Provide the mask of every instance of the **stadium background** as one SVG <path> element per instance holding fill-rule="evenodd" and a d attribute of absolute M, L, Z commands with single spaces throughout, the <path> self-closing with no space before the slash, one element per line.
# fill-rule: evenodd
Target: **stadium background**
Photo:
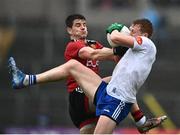
<path fill-rule="evenodd" d="M 179 80 L 180 74 L 180 19 L 179 15 L 180 11 L 180 0 L 88 0 L 4 0 L 0 0 L 0 133 L 78 133 L 78 130 L 74 128 L 69 116 L 67 107 L 68 105 L 68 95 L 66 90 L 65 81 L 46 84 L 31 87 L 26 89 L 18 90 L 14 90 L 11 88 L 7 65 L 7 60 L 9 56 L 15 57 L 17 63 L 20 68 L 27 73 L 39 73 L 63 63 L 64 59 L 63 54 L 65 46 L 69 39 L 65 27 L 64 20 L 69 14 L 76 13 L 81 13 L 87 18 L 89 34 L 89 39 L 95 39 L 108 46 L 106 41 L 105 28 L 110 24 L 114 22 L 121 22 L 129 26 L 134 19 L 141 17 L 146 17 L 152 20 L 155 27 L 155 33 L 153 37 L 158 50 L 157 59 L 150 76 L 141 90 L 138 95 L 138 102 L 143 111 L 148 117 L 152 117 L 167 114 L 169 119 L 159 128 L 151 131 L 151 133 L 180 133 L 180 103 L 179 92 L 180 86 Z M 118 133 L 137 133 L 133 122 L 129 117 L 120 124 L 115 132 Z M 101 76 L 110 75 L 114 63 L 110 62 L 101 62 Z"/>

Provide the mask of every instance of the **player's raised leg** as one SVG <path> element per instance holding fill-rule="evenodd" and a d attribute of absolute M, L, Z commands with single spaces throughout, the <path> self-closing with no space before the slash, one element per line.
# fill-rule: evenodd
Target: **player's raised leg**
<path fill-rule="evenodd" d="M 45 83 L 50 82 L 58 81 L 66 78 L 69 76 L 73 76 L 78 83 L 81 88 L 82 86 L 82 88 L 87 96 L 92 100 L 94 99 L 94 95 L 98 87 L 102 81 L 100 77 L 90 69 L 82 65 L 82 64 L 75 60 L 71 60 L 62 65 L 42 73 L 35 75 L 27 75 L 21 72 L 17 66 L 16 65 L 15 60 L 11 57 L 9 60 L 9 64 L 10 72 L 12 76 L 12 82 L 13 88 L 21 88 L 32 85 L 37 84 Z"/>
<path fill-rule="evenodd" d="M 83 90 L 88 97 L 92 100 L 94 99 L 94 95 L 98 87 L 102 81 L 102 79 L 95 73 L 90 69 L 86 67 L 79 62 L 75 60 L 70 60 L 64 64 L 50 70 L 37 75 L 36 74 L 37 83 L 41 83 L 54 81 L 58 81 L 62 79 L 64 79 L 71 75 L 76 80 L 79 85 Z"/>

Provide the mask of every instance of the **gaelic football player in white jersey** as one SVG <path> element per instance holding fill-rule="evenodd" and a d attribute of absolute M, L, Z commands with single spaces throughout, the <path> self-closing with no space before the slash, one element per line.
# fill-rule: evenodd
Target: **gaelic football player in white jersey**
<path fill-rule="evenodd" d="M 152 27 L 151 23 L 147 20 L 145 19 L 141 19 L 143 20 L 135 20 L 130 28 L 131 33 L 129 34 L 132 36 L 127 36 L 122 33 L 119 32 L 118 29 L 113 31 L 112 32 L 110 36 L 111 39 L 114 43 L 123 45 L 129 48 L 125 54 L 121 59 L 117 65 L 113 72 L 112 78 L 107 87 L 107 93 L 112 96 L 116 98 L 120 99 L 126 102 L 135 103 L 136 101 L 136 94 L 139 89 L 142 85 L 148 76 L 151 70 L 153 64 L 156 58 L 156 48 L 154 44 L 149 37 L 152 35 Z M 110 27 L 109 29 L 111 33 L 111 31 Z M 116 85 L 119 84 L 121 85 Z"/>
<path fill-rule="evenodd" d="M 117 45 L 121 45 L 129 48 L 125 54 L 118 63 L 115 68 L 113 72 L 111 80 L 107 86 L 102 82 L 98 88 L 95 95 L 96 109 L 96 113 L 101 116 L 96 127 L 95 133 L 112 133 L 117 124 L 125 118 L 128 114 L 131 108 L 133 103 L 136 103 L 136 94 L 147 78 L 151 70 L 153 64 L 156 58 L 156 48 L 154 44 L 150 38 L 152 34 L 153 30 L 152 24 L 149 20 L 145 19 L 138 19 L 140 20 L 135 20 L 132 24 L 130 28 L 130 36 L 120 32 L 124 26 L 121 24 L 115 23 L 108 27 L 106 32 L 110 34 L 110 39 L 113 43 Z M 106 90 L 102 90 L 104 86 Z"/>
<path fill-rule="evenodd" d="M 99 134 L 103 133 L 105 134 L 112 133 L 115 128 L 128 114 L 132 108 L 132 104 L 136 102 L 136 95 L 140 87 L 142 86 L 149 74 L 156 57 L 156 48 L 154 44 L 150 39 L 153 31 L 152 23 L 146 19 L 140 19 L 133 22 L 130 28 L 130 35 L 122 34 L 121 30 L 124 26 L 120 24 L 116 23 L 109 26 L 106 31 L 110 34 L 110 39 L 113 43 L 118 45 L 122 45 L 129 48 L 121 59 L 116 66 L 113 72 L 111 81 L 108 84 L 102 80 L 103 79 L 90 69 L 86 67 L 79 62 L 73 59 L 70 60 L 64 64 L 40 74 L 34 75 L 27 75 L 21 72 L 16 66 L 16 64 L 13 58 L 10 58 L 9 65 L 11 70 L 13 87 L 18 88 L 22 88 L 31 85 L 62 80 L 70 76 L 72 76 L 77 82 L 91 102 L 93 102 L 96 106 L 96 115 L 100 116 L 94 133 Z M 166 119 L 166 115 L 159 118 L 159 123 Z"/>

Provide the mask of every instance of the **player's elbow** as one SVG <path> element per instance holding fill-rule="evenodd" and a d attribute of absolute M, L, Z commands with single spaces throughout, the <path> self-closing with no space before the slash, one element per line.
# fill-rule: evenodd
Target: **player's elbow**
<path fill-rule="evenodd" d="M 113 33 L 112 33 L 110 37 L 111 41 L 114 43 L 118 43 L 119 39 L 119 36 L 117 34 Z"/>

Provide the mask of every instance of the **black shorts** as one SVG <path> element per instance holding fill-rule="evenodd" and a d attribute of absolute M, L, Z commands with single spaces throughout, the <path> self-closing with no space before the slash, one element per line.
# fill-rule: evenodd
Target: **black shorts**
<path fill-rule="evenodd" d="M 88 99 L 85 95 L 84 93 L 76 91 L 75 89 L 73 92 L 69 93 L 69 111 L 71 119 L 76 127 L 80 129 L 81 128 L 86 125 L 90 124 L 91 123 L 97 122 L 98 118 L 95 113 L 96 112 L 91 112 L 89 109 L 89 103 Z"/>

